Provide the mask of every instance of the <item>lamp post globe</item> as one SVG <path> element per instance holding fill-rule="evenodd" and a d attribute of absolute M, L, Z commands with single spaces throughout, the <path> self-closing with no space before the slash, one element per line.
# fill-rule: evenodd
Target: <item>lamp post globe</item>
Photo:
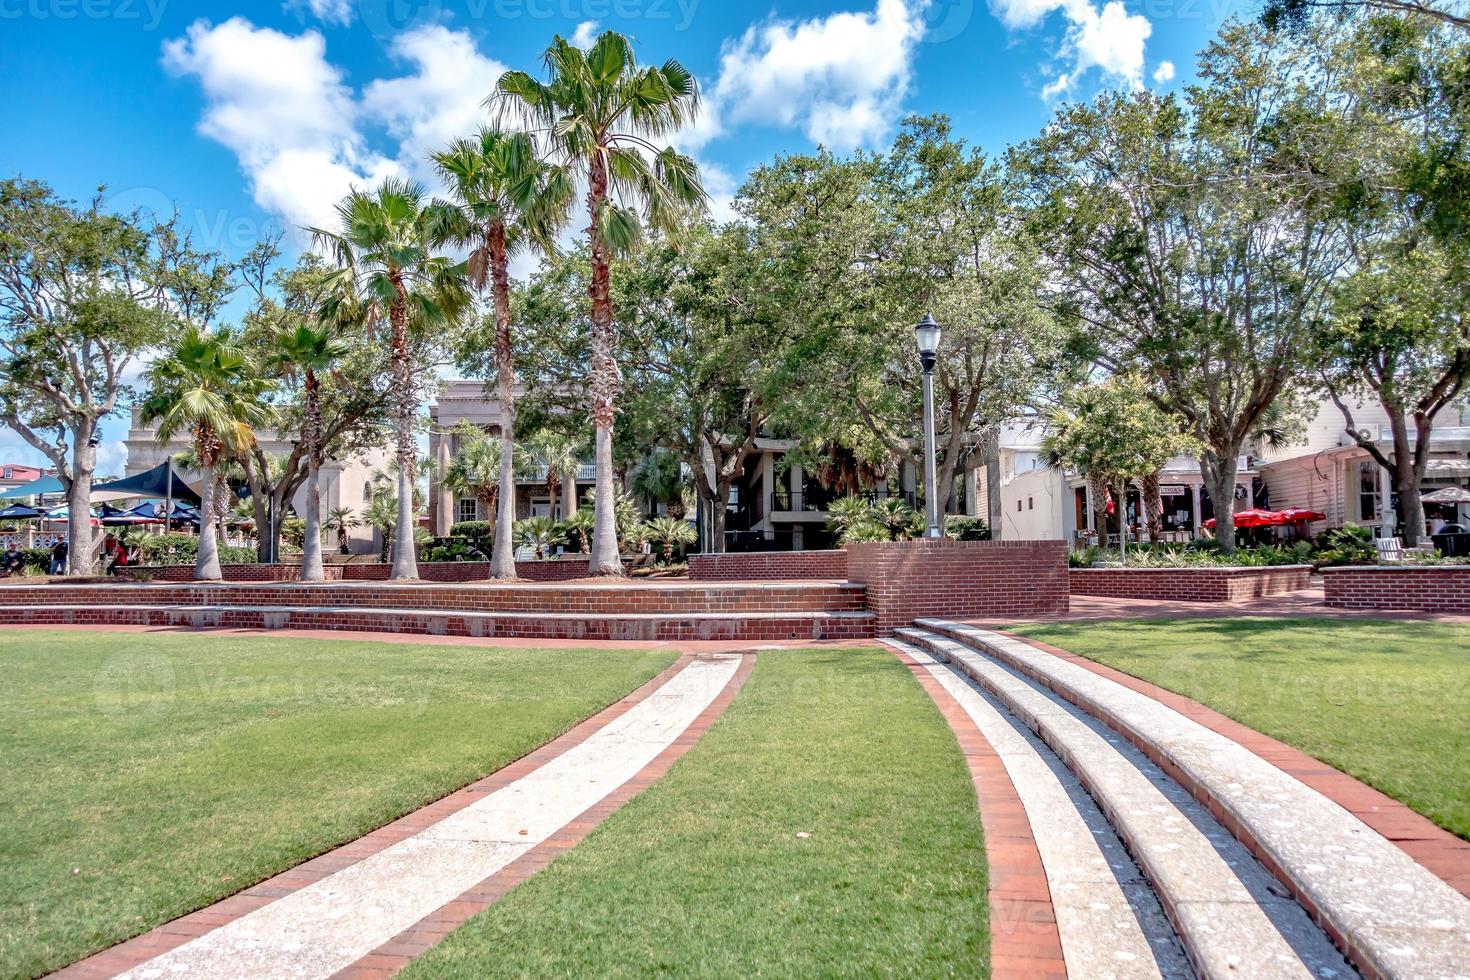
<path fill-rule="evenodd" d="M 942 332 L 940 324 L 936 322 L 930 313 L 926 313 L 915 327 L 915 334 L 923 377 L 924 466 L 925 470 L 926 538 L 939 538 L 943 536 L 940 518 L 940 505 L 937 492 L 936 438 L 935 429 L 933 379 Z"/>

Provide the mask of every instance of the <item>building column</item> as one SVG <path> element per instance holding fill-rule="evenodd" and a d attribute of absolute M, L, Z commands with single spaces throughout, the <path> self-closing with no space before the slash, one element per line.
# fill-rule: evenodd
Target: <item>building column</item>
<path fill-rule="evenodd" d="M 440 479 L 431 481 L 431 498 L 434 502 L 433 525 L 433 532 L 436 536 L 443 537 L 448 535 L 455 516 L 453 512 L 455 506 L 452 494 L 447 490 Z M 431 434 L 431 450 L 437 462 L 437 472 L 442 475 L 450 463 L 448 439 L 442 434 Z"/>
<path fill-rule="evenodd" d="M 1200 483 L 1192 483 L 1191 487 L 1192 501 L 1192 524 L 1191 535 L 1196 538 L 1200 537 L 1202 529 L 1202 487 Z"/>
<path fill-rule="evenodd" d="M 1378 466 L 1382 537 L 1393 536 L 1396 523 L 1396 515 L 1392 507 L 1392 483 L 1389 471 L 1384 467 Z"/>

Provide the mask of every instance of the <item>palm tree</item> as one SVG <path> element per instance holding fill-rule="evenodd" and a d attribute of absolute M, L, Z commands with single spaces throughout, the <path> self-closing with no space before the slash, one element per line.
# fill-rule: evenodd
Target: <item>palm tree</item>
<path fill-rule="evenodd" d="M 577 535 L 579 553 L 584 553 L 588 551 L 589 540 L 595 526 L 595 515 L 592 509 L 582 507 L 562 522 L 563 531 Z"/>
<path fill-rule="evenodd" d="M 392 579 L 417 579 L 413 529 L 413 478 L 416 456 L 415 425 L 419 400 L 414 368 L 414 343 L 435 328 L 445 328 L 458 320 L 470 304 L 466 283 L 466 266 L 436 252 L 450 240 L 460 214 L 448 203 L 429 200 L 423 188 L 415 182 L 389 178 L 374 192 L 352 191 L 337 208 L 341 231 L 311 229 L 316 244 L 328 250 L 339 267 L 325 278 L 326 297 L 318 313 L 324 322 L 343 324 L 380 324 L 385 314 L 390 328 L 389 350 L 392 367 L 398 488 Z"/>
<path fill-rule="evenodd" d="M 195 580 L 218 580 L 222 577 L 216 533 L 216 463 L 226 454 L 237 453 L 254 442 L 253 427 L 267 421 L 272 413 L 262 398 L 272 385 L 247 361 L 233 332 L 227 329 L 210 332 L 190 324 L 172 350 L 149 368 L 150 389 L 141 409 L 144 422 L 157 422 L 157 440 L 164 445 L 177 433 L 187 428 L 193 435 L 195 453 L 203 473 L 200 535 Z"/>
<path fill-rule="evenodd" d="M 488 281 L 492 286 L 497 394 L 501 418 L 499 513 L 494 520 L 500 526 L 511 527 L 515 513 L 514 438 L 516 380 L 510 318 L 509 258 L 531 240 L 550 252 L 553 230 L 572 195 L 565 169 L 548 166 L 539 159 L 533 135 L 486 128 L 474 139 L 460 139 L 433 157 L 439 172 L 452 189 L 461 210 L 453 237 L 472 248 L 468 262 L 469 281 L 481 291 Z M 515 579 L 514 549 L 509 535 L 496 536 L 491 559 L 492 578 Z"/>
<path fill-rule="evenodd" d="M 344 555 L 349 554 L 348 534 L 351 529 L 362 526 L 362 522 L 351 508 L 343 507 L 336 507 L 329 511 L 324 527 L 327 531 L 336 533 L 340 553 Z"/>
<path fill-rule="evenodd" d="M 696 529 L 684 519 L 671 516 L 651 518 L 645 525 L 648 537 L 654 543 L 660 545 L 663 558 L 666 563 L 672 562 L 675 548 L 693 543 L 697 537 Z"/>
<path fill-rule="evenodd" d="M 543 559 L 546 549 L 564 541 L 563 532 L 548 516 L 534 516 L 514 523 L 513 532 L 516 546 L 532 548 L 536 559 Z"/>
<path fill-rule="evenodd" d="M 394 536 L 399 514 L 397 498 L 391 495 L 384 494 L 375 496 L 370 502 L 364 513 L 363 523 L 377 531 L 381 538 L 380 561 L 387 561 L 389 544 Z"/>
<path fill-rule="evenodd" d="M 503 514 L 497 515 L 496 504 L 502 493 L 501 485 L 503 444 L 490 439 L 483 431 L 474 428 L 465 431 L 461 436 L 459 448 L 448 464 L 443 475 L 443 486 L 458 496 L 470 495 L 475 497 L 495 528 L 512 527 L 513 520 L 506 522 Z M 502 538 L 510 545 L 510 535 L 497 534 L 491 551 L 499 550 Z M 512 564 L 515 552 L 511 549 Z"/>
<path fill-rule="evenodd" d="M 627 37 L 608 30 L 585 52 L 557 35 L 544 55 L 550 79 L 544 83 L 521 71 L 505 72 L 488 102 L 517 118 L 529 130 L 545 133 L 553 154 L 587 184 L 588 234 L 592 271 L 590 290 L 592 322 L 588 387 L 591 419 L 595 427 L 596 486 L 599 491 L 590 568 L 592 575 L 622 575 L 612 503 L 613 469 L 613 427 L 623 380 L 616 359 L 616 335 L 608 283 L 613 254 L 626 251 L 638 240 L 643 222 L 660 231 L 675 232 L 689 213 L 703 207 L 705 196 L 695 161 L 667 146 L 660 148 L 651 141 L 674 132 L 693 120 L 699 108 L 698 88 L 692 74 L 675 60 L 661 66 L 639 67 Z"/>
<path fill-rule="evenodd" d="M 318 372 L 328 371 L 349 352 L 349 348 L 328 325 L 315 326 L 302 322 L 293 330 L 283 329 L 275 335 L 270 365 L 289 379 L 301 375 L 305 409 L 301 435 L 308 468 L 304 542 L 300 573 L 300 581 L 322 581 L 324 577 L 321 542 L 320 467 L 323 461 L 322 442 L 321 392 Z"/>
<path fill-rule="evenodd" d="M 544 470 L 547 487 L 551 500 L 555 501 L 559 490 L 565 490 L 562 508 L 563 517 L 568 518 L 576 512 L 575 477 L 580 466 L 583 447 L 582 441 L 572 436 L 560 434 L 549 430 L 542 430 L 525 443 L 525 455 L 528 464 L 527 469 Z"/>
<path fill-rule="evenodd" d="M 632 488 L 634 493 L 656 504 L 665 503 L 669 516 L 682 520 L 686 514 L 685 495 L 688 484 L 683 472 L 683 465 L 676 454 L 665 451 L 656 451 L 645 458 L 633 475 Z"/>

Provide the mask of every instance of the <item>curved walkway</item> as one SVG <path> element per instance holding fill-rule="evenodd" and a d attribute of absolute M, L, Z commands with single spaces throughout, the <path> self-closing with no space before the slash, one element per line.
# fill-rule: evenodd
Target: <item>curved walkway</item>
<path fill-rule="evenodd" d="M 1191 968 L 1202 976 L 1346 976 L 1460 977 L 1470 973 L 1470 905 L 1448 871 L 1464 867 L 1470 846 L 1438 830 L 1443 855 L 1434 869 L 1403 845 L 1403 836 L 1419 837 L 1426 822 L 1397 803 L 1366 805 L 1360 784 L 1315 762 L 1308 767 L 1264 737 L 1231 723 L 1214 725 L 1167 692 L 1021 639 L 957 623 L 923 619 L 890 642 L 908 663 L 924 668 L 994 745 L 1025 808 L 1022 819 L 1040 855 L 1069 976 L 1172 976 Z M 1175 936 L 1188 956 L 1188 968 L 1172 952 Z"/>
<path fill-rule="evenodd" d="M 72 977 L 131 977 L 388 976 L 580 840 L 616 809 L 658 778 L 698 740 L 731 701 L 753 667 L 755 654 L 689 654 L 639 689 L 557 739 L 507 767 L 377 831 L 231 897 L 73 965 L 56 975 Z"/>

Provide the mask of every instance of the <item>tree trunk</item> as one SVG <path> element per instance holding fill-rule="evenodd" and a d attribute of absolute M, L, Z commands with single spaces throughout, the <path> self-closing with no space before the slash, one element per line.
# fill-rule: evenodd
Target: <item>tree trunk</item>
<path fill-rule="evenodd" d="M 1088 489 L 1092 504 L 1094 528 L 1097 534 L 1098 547 L 1106 548 L 1108 532 L 1107 507 L 1109 492 L 1106 480 L 1101 475 L 1089 472 L 1086 476 Z"/>
<path fill-rule="evenodd" d="M 575 471 L 573 473 L 564 475 L 561 488 L 563 497 L 562 509 L 563 515 L 563 520 L 568 520 L 578 511 Z"/>
<path fill-rule="evenodd" d="M 504 224 L 497 222 L 491 230 L 490 241 L 493 297 L 495 312 L 495 357 L 497 380 L 497 392 L 501 414 L 501 453 L 499 483 L 497 528 L 493 539 L 491 577 L 498 579 L 516 579 L 515 551 L 512 539 L 512 531 L 515 519 L 515 498 L 516 492 L 514 470 L 515 381 L 514 360 L 510 328 L 510 301 Z"/>
<path fill-rule="evenodd" d="M 1141 478 L 1141 493 L 1145 516 L 1148 537 L 1151 544 L 1159 543 L 1162 532 L 1162 505 L 1160 493 L 1160 474 L 1155 472 Z"/>
<path fill-rule="evenodd" d="M 215 468 L 212 462 L 203 467 L 203 485 L 201 489 L 200 528 L 196 566 L 194 580 L 199 581 L 219 581 L 223 577 L 219 558 L 215 509 L 216 503 Z"/>
<path fill-rule="evenodd" d="M 591 258 L 591 281 L 589 286 L 592 320 L 589 374 L 590 415 L 595 428 L 595 521 L 589 572 L 592 576 L 621 576 L 623 570 L 618 550 L 613 479 L 613 431 L 617 400 L 622 390 L 622 377 L 616 358 L 616 331 L 612 314 L 609 279 L 610 256 L 597 224 L 607 195 L 607 175 L 602 155 L 594 153 L 590 167 L 588 201 L 590 223 L 588 229 Z"/>
<path fill-rule="evenodd" d="M 90 444 L 96 428 L 90 426 L 74 428 L 73 435 L 72 478 L 68 493 L 68 543 L 67 574 L 77 576 L 91 575 L 93 568 L 94 533 L 91 525 L 90 496 L 96 464 L 96 447 Z"/>
<path fill-rule="evenodd" d="M 324 580 L 324 575 L 321 538 L 322 534 L 321 521 L 319 468 L 314 455 L 308 461 L 308 480 L 305 521 L 305 533 L 300 574 L 300 580 L 304 582 L 318 582 Z"/>
<path fill-rule="evenodd" d="M 414 547 L 413 494 L 416 456 L 414 425 L 416 410 L 410 353 L 408 347 L 406 298 L 402 285 L 395 280 L 394 285 L 398 295 L 390 312 L 392 369 L 396 400 L 395 423 L 396 456 L 398 467 L 398 495 L 392 566 L 390 577 L 394 580 L 411 580 L 419 578 Z"/>
<path fill-rule="evenodd" d="M 1215 513 L 1215 534 L 1221 552 L 1228 554 L 1236 549 L 1234 510 L 1238 455 L 1234 453 L 1221 457 L 1207 451 L 1200 459 L 1204 484 L 1209 493 Z"/>

